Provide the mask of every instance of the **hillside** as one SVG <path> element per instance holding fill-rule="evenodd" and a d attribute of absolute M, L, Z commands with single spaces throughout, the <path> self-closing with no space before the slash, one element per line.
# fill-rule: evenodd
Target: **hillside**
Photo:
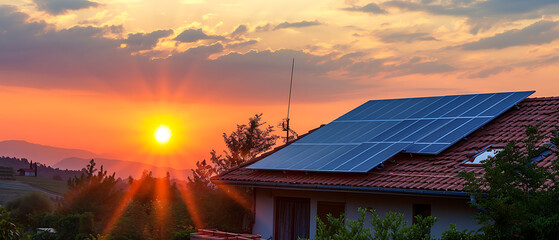
<path fill-rule="evenodd" d="M 91 152 L 85 150 L 61 148 L 50 146 L 37 144 L 19 140 L 8 140 L 0 142 L 0 156 L 7 156 L 11 157 L 24 158 L 47 165 L 53 166 L 52 165 L 58 162 L 62 159 L 70 157 L 89 158 L 95 158 L 97 155 Z"/>
<path fill-rule="evenodd" d="M 55 178 L 60 179 L 64 181 L 74 176 L 79 176 L 81 173 L 81 171 L 75 170 L 68 170 L 56 169 L 46 165 L 38 163 L 37 167 L 38 169 L 37 173 L 39 177 L 51 179 Z M 21 168 L 30 168 L 29 160 L 12 157 L 4 157 L 0 156 L 0 166 L 5 167 L 9 167 L 13 169 L 17 176 L 17 170 Z"/>
<path fill-rule="evenodd" d="M 105 170 L 110 173 L 115 172 L 117 177 L 126 178 L 130 176 L 138 179 L 144 171 L 151 171 L 154 177 L 164 177 L 168 171 L 173 178 L 182 179 L 186 179 L 186 177 L 191 175 L 191 170 L 180 170 L 172 168 L 162 167 L 158 167 L 153 165 L 137 162 L 119 160 L 113 159 L 95 158 L 98 167 L 103 166 Z M 91 159 L 89 158 L 82 158 L 72 157 L 61 160 L 52 166 L 55 168 L 76 170 L 80 170 L 86 166 Z"/>

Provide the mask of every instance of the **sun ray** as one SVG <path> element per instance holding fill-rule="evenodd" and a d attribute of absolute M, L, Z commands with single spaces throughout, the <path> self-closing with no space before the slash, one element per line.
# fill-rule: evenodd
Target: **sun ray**
<path fill-rule="evenodd" d="M 217 187 L 230 198 L 236 202 L 244 208 L 248 210 L 253 211 L 253 205 L 251 201 L 243 196 L 244 195 L 238 192 L 239 190 L 224 184 L 221 184 Z"/>
<path fill-rule="evenodd" d="M 194 224 L 196 229 L 202 228 L 205 226 L 198 211 L 197 205 L 191 191 L 188 186 L 180 187 L 179 186 L 179 191 L 181 195 L 189 213 Z"/>
<path fill-rule="evenodd" d="M 103 232 L 103 235 L 106 236 L 110 234 L 116 223 L 122 216 L 132 200 L 142 185 L 144 180 L 145 179 L 141 178 L 138 180 L 134 180 L 130 186 L 128 191 L 126 193 L 121 201 L 118 205 L 117 208 L 109 220 Z"/>

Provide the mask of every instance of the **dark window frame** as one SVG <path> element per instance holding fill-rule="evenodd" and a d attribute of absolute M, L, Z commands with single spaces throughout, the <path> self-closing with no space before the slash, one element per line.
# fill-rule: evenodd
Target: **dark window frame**
<path fill-rule="evenodd" d="M 321 204 L 324 207 L 331 207 L 336 208 L 341 207 L 343 210 L 340 212 L 336 212 L 334 213 L 330 212 L 333 216 L 337 218 L 341 214 L 342 214 L 346 212 L 346 204 L 345 202 L 325 201 L 317 201 L 317 217 L 319 217 L 323 222 L 327 223 L 326 218 L 326 214 L 322 214 L 322 211 L 320 211 Z"/>
<path fill-rule="evenodd" d="M 412 221 L 414 225 L 416 222 L 415 216 L 420 215 L 424 217 L 431 216 L 432 214 L 432 208 L 431 204 L 413 204 L 412 217 Z"/>

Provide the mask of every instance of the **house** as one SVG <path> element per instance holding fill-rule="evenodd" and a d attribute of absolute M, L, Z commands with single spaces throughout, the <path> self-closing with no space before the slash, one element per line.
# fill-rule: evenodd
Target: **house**
<path fill-rule="evenodd" d="M 457 229 L 475 230 L 480 227 L 473 217 L 477 210 L 468 205 L 469 195 L 463 191 L 465 180 L 457 175 L 463 171 L 484 173 L 479 162 L 495 154 L 511 141 L 519 142 L 525 139 L 525 126 L 541 124 L 539 130 L 548 135 L 559 123 L 559 97 L 539 98 L 525 98 L 534 92 L 518 92 L 369 101 L 330 123 L 239 166 L 212 178 L 213 183 L 249 187 L 254 189 L 254 219 L 253 234 L 260 234 L 265 239 L 271 237 L 275 240 L 302 237 L 312 237 L 316 230 L 315 216 L 323 216 L 327 213 L 339 214 L 345 212 L 348 218 L 357 219 L 359 207 L 376 209 L 379 214 L 391 211 L 403 213 L 406 221 L 412 222 L 415 215 L 431 215 L 439 218 L 430 231 L 435 236 L 448 229 L 450 223 L 456 224 Z M 558 156 L 550 151 L 544 151 L 536 161 L 539 166 L 548 167 Z"/>
<path fill-rule="evenodd" d="M 36 177 L 37 175 L 37 163 L 33 164 L 33 163 L 34 162 L 30 161 L 28 169 L 22 169 L 24 168 L 18 169 L 19 176 L 31 176 Z"/>

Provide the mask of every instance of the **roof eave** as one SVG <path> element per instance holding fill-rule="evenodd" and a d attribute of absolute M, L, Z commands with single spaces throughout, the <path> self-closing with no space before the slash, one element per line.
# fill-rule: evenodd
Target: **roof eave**
<path fill-rule="evenodd" d="M 453 197 L 468 198 L 469 194 L 465 192 L 457 191 L 434 190 L 418 189 L 387 188 L 377 187 L 364 187 L 341 185 L 304 184 L 281 183 L 273 182 L 250 182 L 246 181 L 224 180 L 213 179 L 212 182 L 217 185 L 224 184 L 229 184 L 247 187 L 265 188 L 284 189 L 304 190 L 319 191 L 331 191 L 331 190 L 347 192 L 372 193 L 379 193 L 401 195 L 441 196 L 448 197 Z"/>

